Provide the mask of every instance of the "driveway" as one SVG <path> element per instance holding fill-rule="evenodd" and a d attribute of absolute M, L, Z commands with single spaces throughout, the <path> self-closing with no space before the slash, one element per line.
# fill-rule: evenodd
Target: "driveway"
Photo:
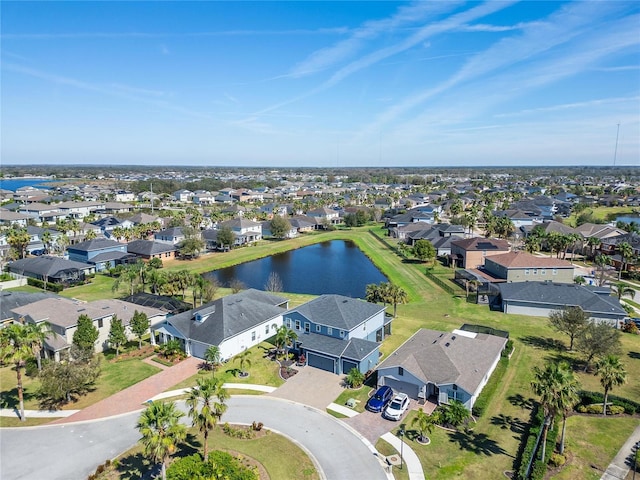
<path fill-rule="evenodd" d="M 342 386 L 343 380 L 343 376 L 338 375 L 308 366 L 297 368 L 298 373 L 289 379 L 281 386 L 273 392 L 267 395 L 270 396 L 289 400 L 311 406 L 319 409 L 325 411 L 327 406 L 334 401 L 346 388 Z"/>
<path fill-rule="evenodd" d="M 140 412 L 132 413 L 96 421 L 50 426 L 18 428 L 3 428 L 0 437 L 0 449 L 2 453 L 1 477 L 14 480 L 24 480 L 44 478 L 48 480 L 83 480 L 107 459 L 111 459 L 135 445 L 140 436 L 135 427 Z M 329 415 L 307 406 L 264 396 L 233 396 L 228 403 L 229 407 L 221 421 L 250 424 L 254 421 L 262 421 L 266 427 L 285 434 L 304 448 L 318 464 L 327 480 L 350 480 L 362 478 L 377 480 L 386 480 L 387 476 L 370 446 L 342 423 Z M 184 402 L 179 403 L 184 409 Z"/>

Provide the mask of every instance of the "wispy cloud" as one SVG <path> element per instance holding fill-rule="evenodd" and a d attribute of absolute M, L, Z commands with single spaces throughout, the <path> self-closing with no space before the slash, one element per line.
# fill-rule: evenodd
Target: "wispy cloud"
<path fill-rule="evenodd" d="M 505 32 L 517 30 L 521 30 L 528 27 L 535 26 L 537 22 L 522 22 L 514 25 L 495 25 L 485 24 L 463 25 L 458 28 L 458 31 L 465 32 Z"/>
<path fill-rule="evenodd" d="M 522 116 L 546 112 L 563 111 L 569 110 L 582 109 L 614 104 L 634 102 L 640 102 L 640 96 L 635 96 L 631 97 L 619 97 L 598 99 L 582 102 L 568 103 L 530 109 L 526 109 L 515 112 L 495 115 L 495 118 L 500 118 Z"/>

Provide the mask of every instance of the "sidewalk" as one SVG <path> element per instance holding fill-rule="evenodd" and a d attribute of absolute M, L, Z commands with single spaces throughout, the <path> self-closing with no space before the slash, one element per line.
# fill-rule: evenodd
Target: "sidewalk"
<path fill-rule="evenodd" d="M 623 445 L 616 456 L 601 477 L 601 480 L 624 480 L 631 469 L 633 463 L 635 452 L 634 446 L 637 444 L 640 448 L 640 426 L 638 426 Z"/>

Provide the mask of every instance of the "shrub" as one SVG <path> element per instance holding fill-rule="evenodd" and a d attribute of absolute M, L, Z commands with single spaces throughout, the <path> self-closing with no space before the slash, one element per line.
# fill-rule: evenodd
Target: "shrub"
<path fill-rule="evenodd" d="M 549 463 L 554 467 L 559 467 L 565 464 L 567 458 L 563 455 L 555 452 L 551 455 Z"/>
<path fill-rule="evenodd" d="M 581 405 L 576 409 L 579 413 L 598 414 L 602 414 L 602 410 L 603 408 L 602 403 L 594 403 L 596 404 L 585 405 Z M 618 405 L 607 405 L 607 415 L 617 415 L 621 414 L 625 412 L 625 407 Z"/>
<path fill-rule="evenodd" d="M 608 395 L 608 401 L 613 405 L 620 406 L 624 408 L 625 413 L 632 415 L 640 411 L 640 403 L 635 401 L 613 395 Z M 598 403 L 602 404 L 604 400 L 604 395 L 600 392 L 579 391 L 580 399 L 579 405 L 587 406 L 593 404 Z M 575 409 L 579 411 L 578 408 Z"/>

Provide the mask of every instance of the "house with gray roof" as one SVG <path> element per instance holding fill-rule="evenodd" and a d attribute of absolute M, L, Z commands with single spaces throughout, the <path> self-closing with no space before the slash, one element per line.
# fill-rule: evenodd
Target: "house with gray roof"
<path fill-rule="evenodd" d="M 249 289 L 213 301 L 194 309 L 174 315 L 152 328 L 152 341 L 161 344 L 173 339 L 179 340 L 185 352 L 189 355 L 204 359 L 206 350 L 214 345 L 219 346 L 221 358 L 227 360 L 247 349 L 252 347 L 274 335 L 278 327 L 282 325 L 282 316 L 288 306 L 288 299 L 255 289 Z"/>
<path fill-rule="evenodd" d="M 295 331 L 298 336 L 294 349 L 305 356 L 308 365 L 338 374 L 348 373 L 353 367 L 364 373 L 373 369 L 379 358 L 379 345 L 385 337 L 391 333 L 391 317 L 385 315 L 385 307 L 358 299 L 332 294 L 323 295 L 285 313 L 283 317 L 283 324 Z"/>
<path fill-rule="evenodd" d="M 52 298 L 58 296 L 54 294 L 46 292 L 37 292 L 33 293 L 29 292 L 11 291 L 0 291 L 0 328 L 6 324 L 13 323 L 15 320 L 11 310 L 47 298 Z"/>
<path fill-rule="evenodd" d="M 86 276 L 94 274 L 96 270 L 95 265 L 69 260 L 54 256 L 43 255 L 38 257 L 33 257 L 17 260 L 10 263 L 7 267 L 9 272 L 27 277 L 33 278 L 51 283 L 56 283 L 64 285 L 69 285 L 84 281 Z"/>
<path fill-rule="evenodd" d="M 617 328 L 623 322 L 627 314 L 617 298 L 611 295 L 611 290 L 607 287 L 550 282 L 533 282 L 507 283 L 499 284 L 500 298 L 503 312 L 508 313 L 547 317 L 552 311 L 559 310 L 572 306 L 579 306 L 593 321 L 605 322 Z"/>
<path fill-rule="evenodd" d="M 507 338 L 487 334 L 456 330 L 451 333 L 427 329 L 420 329 L 381 363 L 377 369 L 378 377 L 378 386 L 388 385 L 396 392 L 406 393 L 412 399 L 422 401 L 429 399 L 439 404 L 446 404 L 453 400 L 459 400 L 470 410 L 495 369 L 507 342 Z"/>
<path fill-rule="evenodd" d="M 146 261 L 153 258 L 168 259 L 172 259 L 176 257 L 178 249 L 173 245 L 168 243 L 151 241 L 149 240 L 135 240 L 128 243 L 126 247 L 128 253 L 133 255 Z"/>
<path fill-rule="evenodd" d="M 67 247 L 67 250 L 70 260 L 91 264 L 95 266 L 96 271 L 103 271 L 121 264 L 131 263 L 136 257 L 126 252 L 126 245 L 110 239 L 102 238 L 95 239 L 86 241 Z"/>

